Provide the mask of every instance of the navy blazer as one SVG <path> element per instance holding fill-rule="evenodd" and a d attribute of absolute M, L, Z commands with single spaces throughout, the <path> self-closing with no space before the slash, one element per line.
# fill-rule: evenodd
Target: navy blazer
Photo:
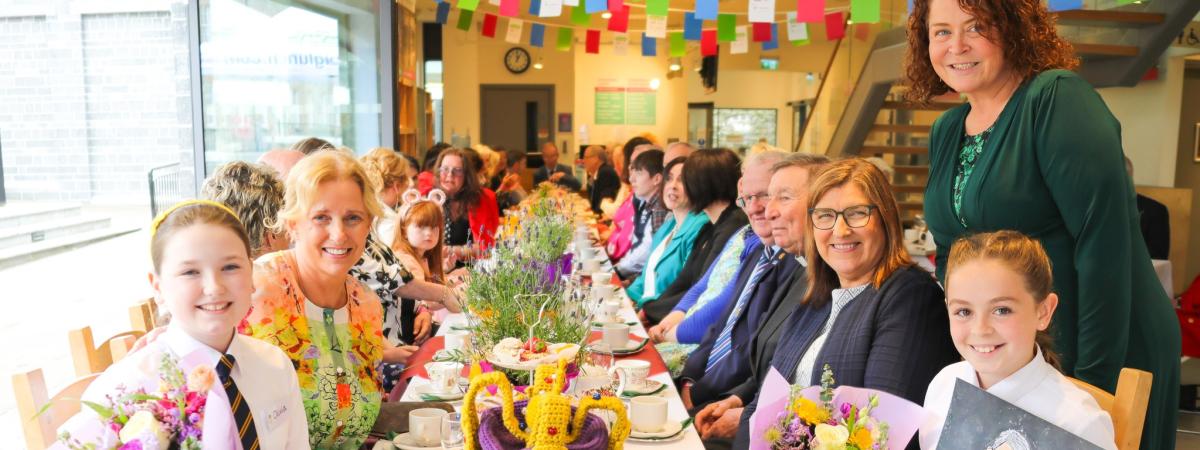
<path fill-rule="evenodd" d="M 943 367 L 961 360 L 950 336 L 948 315 L 944 301 L 944 292 L 929 273 L 915 266 L 908 266 L 893 273 L 879 289 L 868 287 L 846 306 L 831 329 L 823 347 L 819 353 L 808 385 L 819 385 L 823 366 L 829 364 L 837 384 L 883 390 L 922 405 L 928 384 Z M 789 321 L 788 328 L 778 344 L 771 366 L 792 382 L 800 360 L 830 316 L 832 303 L 827 300 L 823 306 L 799 308 Z M 749 420 L 757 406 L 757 397 L 744 410 L 734 448 L 749 448 Z"/>
<path fill-rule="evenodd" d="M 742 383 L 752 375 L 749 356 L 754 336 L 759 328 L 779 285 L 800 265 L 794 258 L 781 251 L 777 253 L 773 264 L 767 267 L 758 284 L 754 287 L 745 309 L 734 326 L 731 339 L 731 353 L 719 364 L 710 370 L 706 370 L 709 357 L 714 345 L 744 290 L 754 268 L 766 247 L 762 246 L 747 257 L 739 270 L 735 292 L 717 321 L 710 326 L 699 346 L 691 353 L 682 372 L 682 379 L 694 381 L 690 390 L 691 402 L 698 408 L 703 405 L 720 399 L 725 392 Z"/>

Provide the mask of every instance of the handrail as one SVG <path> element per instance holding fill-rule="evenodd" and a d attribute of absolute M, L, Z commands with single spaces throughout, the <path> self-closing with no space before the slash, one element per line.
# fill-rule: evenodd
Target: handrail
<path fill-rule="evenodd" d="M 815 110 L 816 99 L 819 99 L 824 91 L 828 77 L 830 71 L 834 62 L 837 57 L 841 47 L 842 40 L 847 38 L 842 36 L 837 42 L 824 70 L 823 70 L 820 83 L 816 94 L 813 98 L 814 100 L 813 105 Z M 799 133 L 800 139 L 795 140 L 792 150 L 794 152 L 798 152 L 809 125 L 814 117 L 813 111 L 811 109 L 806 116 L 804 122 L 801 126 Z"/>

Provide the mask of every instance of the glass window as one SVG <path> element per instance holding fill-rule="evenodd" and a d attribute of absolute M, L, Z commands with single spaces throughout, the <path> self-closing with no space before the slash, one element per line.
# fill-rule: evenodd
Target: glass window
<path fill-rule="evenodd" d="M 713 146 L 734 149 L 743 151 L 761 141 L 776 147 L 777 109 L 769 109 L 715 108 L 713 117 L 714 127 Z"/>
<path fill-rule="evenodd" d="M 234 160 L 253 160 L 267 150 L 286 147 L 303 138 L 313 136 L 363 152 L 382 144 L 381 74 L 387 73 L 381 66 L 378 2 L 367 0 L 318 1 L 262 0 L 251 2 L 232 0 L 200 0 L 199 7 L 205 167 L 209 172 L 222 163 Z"/>

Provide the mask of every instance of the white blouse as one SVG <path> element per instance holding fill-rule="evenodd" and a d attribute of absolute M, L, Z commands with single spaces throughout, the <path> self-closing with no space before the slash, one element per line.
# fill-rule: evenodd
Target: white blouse
<path fill-rule="evenodd" d="M 656 272 L 657 266 L 667 247 L 682 225 L 683 221 L 676 221 L 675 226 L 672 230 L 649 255 L 645 267 L 644 274 L 645 278 L 642 299 L 653 299 L 658 297 L 656 279 L 657 274 Z"/>
<path fill-rule="evenodd" d="M 811 376 L 815 369 L 816 360 L 825 343 L 827 337 L 842 310 L 870 285 L 865 284 L 855 287 L 834 289 L 831 294 L 832 302 L 832 308 L 830 316 L 823 326 L 821 332 L 804 353 L 797 368 L 794 383 L 806 386 L 810 384 Z"/>
<path fill-rule="evenodd" d="M 1039 347 L 1035 357 L 1021 369 L 987 389 L 986 391 L 1022 409 L 1106 450 L 1116 450 L 1114 427 L 1109 414 L 1102 409 L 1090 394 L 1076 386 L 1046 361 Z M 955 382 L 959 379 L 979 387 L 978 377 L 972 366 L 966 360 L 946 367 L 937 374 L 928 388 L 924 404 L 928 417 L 919 430 L 921 449 L 933 449 L 937 447 L 952 398 Z"/>

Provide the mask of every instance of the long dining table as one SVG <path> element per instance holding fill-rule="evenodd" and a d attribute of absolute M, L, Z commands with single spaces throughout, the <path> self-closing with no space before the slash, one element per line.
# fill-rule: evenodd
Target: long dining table
<path fill-rule="evenodd" d="M 451 329 L 466 327 L 467 318 L 462 314 L 452 314 L 446 317 L 435 336 L 426 341 L 410 359 L 409 372 L 412 376 L 400 399 L 402 401 L 422 401 L 421 396 L 415 391 L 421 386 L 428 385 L 430 381 L 423 368 L 424 364 L 433 360 L 436 353 L 444 347 L 444 334 Z M 668 407 L 668 422 L 683 422 L 689 415 L 662 358 L 652 342 L 648 342 L 642 350 L 633 354 L 616 356 L 615 360 L 630 359 L 639 359 L 651 362 L 651 372 L 648 379 L 666 384 L 667 388 L 657 394 L 667 399 Z M 653 442 L 645 442 L 630 440 L 625 441 L 625 449 L 703 449 L 703 444 L 694 426 L 689 425 L 676 440 Z M 618 289 L 616 294 L 622 299 L 622 308 L 618 314 L 619 320 L 630 324 L 630 334 L 645 340 L 649 335 L 639 320 L 631 302 L 623 289 Z M 462 400 L 451 402 L 457 411 L 462 408 Z M 593 338 L 598 338 L 599 328 L 592 327 Z M 630 404 L 626 398 L 624 402 L 627 410 Z M 612 270 L 610 265 L 605 264 L 606 269 Z"/>

